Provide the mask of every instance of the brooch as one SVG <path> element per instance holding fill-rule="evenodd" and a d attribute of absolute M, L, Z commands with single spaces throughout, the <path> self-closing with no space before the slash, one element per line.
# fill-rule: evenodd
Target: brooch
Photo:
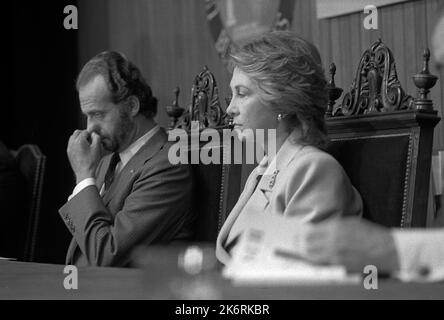
<path fill-rule="evenodd" d="M 275 170 L 273 174 L 271 174 L 263 175 L 261 179 L 260 180 L 260 186 L 261 190 L 266 191 L 271 191 L 274 186 L 276 181 L 276 177 L 279 172 L 279 170 Z"/>
<path fill-rule="evenodd" d="M 279 170 L 275 170 L 271 176 L 269 182 L 269 187 L 270 189 L 274 187 L 276 179 L 276 177 L 279 172 Z"/>

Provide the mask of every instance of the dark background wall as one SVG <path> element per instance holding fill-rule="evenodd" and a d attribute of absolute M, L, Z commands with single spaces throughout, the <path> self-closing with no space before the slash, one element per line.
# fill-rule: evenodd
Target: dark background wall
<path fill-rule="evenodd" d="M 0 139 L 11 149 L 16 149 L 24 143 L 33 143 L 39 145 L 42 151 L 47 157 L 47 161 L 42 208 L 42 221 L 37 246 L 37 259 L 41 261 L 63 262 L 69 238 L 69 234 L 58 216 L 57 210 L 65 202 L 73 187 L 74 181 L 65 152 L 69 135 L 78 125 L 78 103 L 74 83 L 77 72 L 78 48 L 77 44 L 78 32 L 65 30 L 63 26 L 63 8 L 68 4 L 76 4 L 76 0 L 51 2 L 41 1 L 9 1 L 2 5 L 2 16 L 3 50 L 7 57 L 2 59 L 2 100 L 0 118 Z"/>
<path fill-rule="evenodd" d="M 173 88 L 179 86 L 181 90 L 180 105 L 185 108 L 190 101 L 190 91 L 193 78 L 206 64 L 215 75 L 221 98 L 228 96 L 230 75 L 218 57 L 206 20 L 204 0 L 70 0 L 53 2 L 38 2 L 24 1 L 4 4 L 3 21 L 6 25 L 2 29 L 7 59 L 2 61 L 2 106 L 0 116 L 0 137 L 10 149 L 15 149 L 25 143 L 37 143 L 48 157 L 42 214 L 43 218 L 37 253 L 39 261 L 62 262 L 70 237 L 56 211 L 66 200 L 74 185 L 74 181 L 65 152 L 67 139 L 74 129 L 83 126 L 74 85 L 75 78 L 83 63 L 101 51 L 111 49 L 123 52 L 140 67 L 159 100 L 158 122 L 165 127 L 169 123 L 163 108 L 173 101 Z M 409 93 L 415 92 L 410 76 L 420 70 L 423 47 L 429 46 L 432 27 L 436 23 L 439 0 L 416 0 L 379 8 L 379 29 L 370 31 L 362 28 L 364 13 L 355 13 L 329 19 L 317 20 L 314 0 L 295 0 L 292 29 L 316 44 L 320 50 L 326 70 L 331 61 L 337 64 L 336 84 L 346 90 L 351 84 L 361 53 L 380 37 L 393 50 L 400 80 Z M 79 10 L 79 27 L 77 31 L 63 29 L 63 7 L 68 4 L 77 5 Z M 443 115 L 444 87 L 441 74 L 432 65 L 431 72 L 441 76 L 432 93 L 436 109 Z M 434 150 L 444 149 L 444 127 L 442 121 L 435 131 Z M 245 168 L 243 176 L 248 174 L 252 166 Z"/>
<path fill-rule="evenodd" d="M 180 106 L 185 107 L 189 102 L 192 79 L 202 68 L 205 63 L 215 75 L 222 98 L 228 94 L 230 76 L 216 53 L 207 23 L 205 12 L 205 0 L 134 0 L 130 1 L 114 0 L 79 0 L 80 19 L 79 38 L 79 63 L 82 64 L 98 52 L 109 48 L 121 51 L 141 67 L 149 82 L 160 99 L 160 106 L 158 119 L 161 124 L 168 125 L 168 120 L 163 108 L 174 100 L 172 92 L 177 85 L 181 88 Z M 380 37 L 391 48 L 395 57 L 399 79 L 409 94 L 416 94 L 411 76 L 421 70 L 423 48 L 430 45 L 430 37 L 437 18 L 439 4 L 443 0 L 413 0 L 379 8 L 378 30 L 367 30 L 363 28 L 364 12 L 358 12 L 328 19 L 318 20 L 316 16 L 316 0 L 295 0 L 292 29 L 314 43 L 320 49 L 326 71 L 331 62 L 335 62 L 337 66 L 336 84 L 346 89 L 350 86 L 363 51 Z M 435 102 L 435 106 L 442 116 L 444 96 L 444 82 L 439 80 L 431 95 Z M 435 131 L 435 150 L 444 148 L 444 126 L 442 121 Z M 431 72 L 441 76 L 431 61 Z"/>
<path fill-rule="evenodd" d="M 337 66 L 336 84 L 345 90 L 349 88 L 355 75 L 356 69 L 363 51 L 380 38 L 393 52 L 399 79 L 405 90 L 412 95 L 416 94 L 415 87 L 412 80 L 412 75 L 422 70 L 422 56 L 424 48 L 431 46 L 431 36 L 439 14 L 439 9 L 444 4 L 443 0 L 413 0 L 379 8 L 378 13 L 378 30 L 367 30 L 363 28 L 363 20 L 366 15 L 362 12 L 355 13 L 327 19 L 316 20 L 316 1 L 306 0 L 297 0 L 293 16 L 293 29 L 312 41 L 319 48 L 326 70 L 331 62 L 335 62 Z M 438 71 L 435 67 L 434 61 L 431 59 L 430 70 L 433 74 L 438 75 L 440 79 L 430 93 L 441 118 L 444 110 L 444 84 L 443 80 L 444 70 Z M 444 121 L 441 121 L 435 129 L 434 144 L 434 151 L 444 149 Z"/>
<path fill-rule="evenodd" d="M 168 118 L 165 112 L 165 106 L 173 102 L 173 91 L 176 86 L 181 88 L 180 101 L 180 107 L 186 107 L 190 101 L 191 84 L 194 78 L 206 64 L 214 74 L 218 83 L 221 96 L 226 96 L 228 92 L 229 75 L 219 58 L 215 49 L 207 24 L 205 10 L 205 0 L 133 0 L 129 1 L 115 0 L 79 0 L 79 64 L 82 65 L 98 52 L 109 49 L 116 50 L 124 53 L 141 68 L 154 93 L 159 100 L 159 109 L 157 120 L 163 125 L 168 126 Z"/>

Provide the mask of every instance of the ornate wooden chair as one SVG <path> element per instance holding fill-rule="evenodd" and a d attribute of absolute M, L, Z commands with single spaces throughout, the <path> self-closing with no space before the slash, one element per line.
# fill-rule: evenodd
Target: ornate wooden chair
<path fill-rule="evenodd" d="M 427 48 L 424 53 L 424 66 L 421 72 L 413 76 L 414 82 L 420 93 L 416 99 L 405 93 L 397 77 L 394 58 L 390 49 L 379 40 L 363 53 L 352 85 L 339 104 L 335 106 L 335 100 L 339 98 L 342 90 L 334 85 L 335 65 L 330 66 L 331 79 L 328 86 L 329 102 L 326 121 L 331 142 L 326 149 L 342 164 L 354 185 L 362 195 L 364 206 L 364 218 L 389 227 L 424 227 L 426 223 L 432 147 L 434 126 L 440 121 L 431 101 L 426 96 L 435 83 L 438 77 L 429 74 L 428 65 L 430 54 Z"/>
<path fill-rule="evenodd" d="M 241 165 L 226 160 L 229 155 L 233 155 L 232 144 L 228 145 L 223 143 L 223 129 L 230 129 L 230 119 L 221 107 L 218 94 L 218 89 L 213 75 L 205 66 L 203 71 L 196 76 L 192 88 L 191 103 L 186 110 L 178 106 L 179 88 L 175 89 L 175 100 L 171 106 L 167 106 L 166 110 L 171 119 L 170 134 L 176 129 L 181 129 L 188 148 L 188 160 L 192 167 L 194 179 L 193 194 L 193 208 L 196 214 L 195 231 L 195 241 L 215 242 L 220 228 L 240 195 Z M 199 136 L 203 129 L 212 129 L 219 137 L 219 142 L 211 141 L 211 143 L 199 141 Z M 199 155 L 201 151 L 213 155 L 219 160 L 209 164 L 203 163 L 199 157 L 193 161 L 193 153 Z"/>

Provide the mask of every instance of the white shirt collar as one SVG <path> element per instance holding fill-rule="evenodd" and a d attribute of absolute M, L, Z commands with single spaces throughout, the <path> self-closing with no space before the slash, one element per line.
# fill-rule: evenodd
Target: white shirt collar
<path fill-rule="evenodd" d="M 116 168 L 119 172 L 130 160 L 139 150 L 142 146 L 146 143 L 159 131 L 160 127 L 161 126 L 157 125 L 154 127 L 142 136 L 135 141 L 123 151 L 119 153 L 120 158 L 121 162 L 118 164 L 118 168 Z"/>

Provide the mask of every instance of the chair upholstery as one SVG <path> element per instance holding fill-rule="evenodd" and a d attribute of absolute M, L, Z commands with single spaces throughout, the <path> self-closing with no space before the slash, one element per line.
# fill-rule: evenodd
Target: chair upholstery
<path fill-rule="evenodd" d="M 179 90 L 175 90 L 175 99 L 173 105 L 167 107 L 167 113 L 171 116 L 170 134 L 175 130 L 181 130 L 186 137 L 184 141 L 188 141 L 188 159 L 192 166 L 193 178 L 193 209 L 196 215 L 194 241 L 199 242 L 210 242 L 215 243 L 217 235 L 227 216 L 236 203 L 241 191 L 241 164 L 231 164 L 234 162 L 225 161 L 229 154 L 233 155 L 232 144 L 223 144 L 223 131 L 230 128 L 230 119 L 221 107 L 216 82 L 212 73 L 206 68 L 195 77 L 192 87 L 191 105 L 185 110 L 177 105 Z M 220 143 L 199 142 L 193 145 L 191 135 L 197 136 L 195 141 L 200 141 L 198 136 L 203 129 L 212 129 L 219 135 Z M 199 159 L 193 163 L 191 154 L 194 152 L 198 154 L 203 150 L 208 153 L 219 152 L 218 163 L 205 164 Z"/>
<path fill-rule="evenodd" d="M 34 261 L 36 244 L 38 236 L 38 231 L 40 216 L 40 210 L 44 177 L 46 158 L 41 152 L 37 145 L 27 144 L 20 147 L 17 151 L 15 157 L 20 171 L 25 178 L 26 186 L 26 197 L 27 201 L 26 208 L 26 227 L 25 225 L 26 231 L 24 242 L 24 250 L 21 259 L 25 261 Z"/>
<path fill-rule="evenodd" d="M 218 234 L 226 218 L 237 201 L 240 194 L 241 165 L 235 164 L 224 164 L 222 159 L 226 157 L 227 149 L 231 146 L 223 146 L 221 142 L 221 147 L 217 146 L 211 147 L 213 153 L 216 148 L 220 149 L 220 164 L 192 164 L 192 168 L 194 180 L 193 195 L 193 206 L 196 211 L 197 215 L 195 226 L 195 241 L 203 241 L 215 243 Z M 208 147 L 201 143 L 199 150 Z"/>
<path fill-rule="evenodd" d="M 364 204 L 364 217 L 374 222 L 390 227 L 426 227 L 428 194 L 434 126 L 441 120 L 424 94 L 415 99 L 404 92 L 397 78 L 393 54 L 380 40 L 363 54 L 354 80 L 349 91 L 344 96 L 343 101 L 333 108 L 334 102 L 330 99 L 326 122 L 331 141 L 327 149 L 341 164 L 349 176 L 353 184 L 361 194 Z M 331 69 L 332 78 L 329 85 L 331 99 L 334 86 L 334 68 Z M 428 68 L 421 73 L 425 76 L 428 72 Z M 428 63 L 428 58 L 426 54 L 423 59 Z"/>

